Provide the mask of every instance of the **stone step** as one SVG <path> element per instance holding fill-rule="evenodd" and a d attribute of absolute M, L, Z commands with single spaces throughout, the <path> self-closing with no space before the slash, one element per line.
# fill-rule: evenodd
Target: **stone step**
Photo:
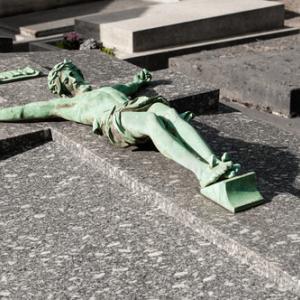
<path fill-rule="evenodd" d="M 121 10 L 109 13 L 93 14 L 93 15 L 77 18 L 75 20 L 75 31 L 79 33 L 86 38 L 93 38 L 98 41 L 102 40 L 100 29 L 103 24 L 114 22 L 118 22 L 120 21 L 134 19 L 144 15 L 149 8 L 146 6 L 139 7 L 126 7 L 126 9 Z"/>
<path fill-rule="evenodd" d="M 74 29 L 74 22 L 75 18 L 91 15 L 96 13 L 103 14 L 110 13 L 127 9 L 156 4 L 140 0 L 139 1 L 133 0 L 102 0 L 100 1 L 95 1 L 84 3 L 74 4 L 67 7 L 54 8 L 42 11 L 21 14 L 16 16 L 2 17 L 0 20 L 0 28 L 5 28 L 20 35 L 19 39 L 21 38 L 32 38 L 46 36 L 50 34 L 56 34 L 69 31 Z"/>
<path fill-rule="evenodd" d="M 212 1 L 208 0 L 190 0 L 181 2 L 157 5 L 148 7 L 140 16 L 130 16 L 130 11 L 127 11 L 126 18 L 119 21 L 112 19 L 112 23 L 108 23 L 106 18 L 103 25 L 99 16 L 100 34 L 100 38 L 106 47 L 114 47 L 118 49 L 129 53 L 185 44 L 220 38 L 253 32 L 269 30 L 279 28 L 283 26 L 284 18 L 284 6 L 277 2 L 257 0 L 245 0 L 242 2 L 238 0 L 216 0 Z"/>
<path fill-rule="evenodd" d="M 266 298 L 296 300 L 296 296 L 289 292 L 279 291 L 277 285 L 251 272 L 247 266 L 241 264 L 211 243 L 166 215 L 141 197 L 100 172 L 92 169 L 56 142 L 50 142 L 31 148 L 23 149 L 23 153 L 6 157 L 1 156 L 1 226 L 3 233 L 0 248 L 2 256 L 0 264 L 2 278 L 0 295 L 14 299 L 22 297 L 30 298 L 34 295 L 40 295 L 44 298 L 114 299 L 117 294 L 119 299 L 151 299 L 155 298 L 184 299 L 260 299 Z M 20 149 L 20 141 L 25 142 L 23 137 L 16 141 L 15 147 Z"/>
<path fill-rule="evenodd" d="M 83 0 L 63 0 L 50 2 L 48 1 L 33 0 L 29 2 L 25 2 L 18 0 L 13 0 L 9 2 L 9 3 L 4 0 L 1 0 L 0 3 L 1 10 L 0 13 L 0 17 L 11 16 L 22 14 L 33 11 L 48 10 L 46 9 L 53 8 L 63 6 L 80 3 Z M 93 0 L 85 0 L 85 2 L 91 1 Z"/>
<path fill-rule="evenodd" d="M 164 69 L 169 67 L 169 59 L 172 58 L 198 52 L 222 48 L 227 47 L 231 47 L 235 45 L 247 44 L 252 43 L 258 40 L 275 39 L 273 38 L 283 37 L 299 33 L 299 28 L 290 28 L 284 27 L 284 28 L 273 30 L 256 33 L 242 35 L 198 43 L 194 43 L 186 45 L 173 47 L 167 47 L 153 50 L 130 53 L 120 51 L 116 49 L 115 52 L 116 57 L 144 68 L 151 70 L 155 70 Z"/>
<path fill-rule="evenodd" d="M 260 42 L 256 44 L 257 51 L 254 46 L 242 47 L 233 47 L 222 53 L 217 50 L 178 57 L 170 59 L 170 67 L 174 70 L 180 71 L 192 77 L 200 78 L 205 82 L 217 84 L 221 87 L 221 95 L 231 100 L 259 110 L 269 112 L 287 117 L 300 116 L 299 93 L 300 89 L 299 64 L 299 35 L 294 38 L 283 38 L 280 44 L 280 39 L 272 45 L 272 41 L 266 42 Z M 297 40 L 288 47 L 289 40 L 293 41 L 293 39 Z"/>
<path fill-rule="evenodd" d="M 194 175 L 177 164 L 152 149 L 139 149 L 134 147 L 122 149 L 113 146 L 104 138 L 98 137 L 93 134 L 90 127 L 68 122 L 35 123 L 41 128 L 50 129 L 54 141 L 67 148 L 69 158 L 72 153 L 78 160 L 88 163 L 95 172 L 101 170 L 109 179 L 116 180 L 150 204 L 161 209 L 164 213 L 175 218 L 178 222 L 192 229 L 195 233 L 217 246 L 239 264 L 246 264 L 250 270 L 267 278 L 281 289 L 300 295 L 299 230 L 299 195 L 300 183 L 299 178 L 300 160 L 299 151 L 300 139 L 293 134 L 273 127 L 261 121 L 257 121 L 221 105 L 218 114 L 211 115 L 205 114 L 195 118 L 193 125 L 218 155 L 229 151 L 234 161 L 242 164 L 243 172 L 256 171 L 259 189 L 267 202 L 262 205 L 234 216 L 199 194 L 199 184 Z M 121 79 L 125 79 L 137 69 L 129 64 L 104 56 L 100 58 L 88 53 L 73 52 L 68 54 L 85 72 L 89 71 L 89 77 L 94 85 L 97 81 L 116 83 Z M 6 105 L 12 105 L 45 99 L 47 94 L 45 90 L 45 77 L 12 84 L 1 90 L 0 96 L 7 99 Z M 50 52 L 46 57 L 44 53 L 36 53 L 25 56 L 15 56 L 15 64 L 21 64 L 25 57 L 46 66 L 54 64 L 66 56 L 60 52 L 54 53 Z M 12 61 L 5 60 L 8 65 L 12 65 Z"/>

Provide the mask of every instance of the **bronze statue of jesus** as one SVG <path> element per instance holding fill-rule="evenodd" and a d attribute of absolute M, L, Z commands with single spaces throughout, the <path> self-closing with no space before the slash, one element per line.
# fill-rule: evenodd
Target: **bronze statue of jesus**
<path fill-rule="evenodd" d="M 233 163 L 225 152 L 219 160 L 200 135 L 189 123 L 191 117 L 191 113 L 178 114 L 175 109 L 171 108 L 165 98 L 159 96 L 155 97 L 142 96 L 131 99 L 137 91 L 151 80 L 151 74 L 144 69 L 135 75 L 132 82 L 125 84 L 120 84 L 109 87 L 103 87 L 92 90 L 91 86 L 85 81 L 82 72 L 70 61 L 66 60 L 56 65 L 48 74 L 48 86 L 53 93 L 65 97 L 46 101 L 35 102 L 19 106 L 0 109 L 0 121 L 43 120 L 57 117 L 83 124 L 92 126 L 94 133 L 107 136 L 111 143 L 123 147 L 141 144 L 151 140 L 159 151 L 168 158 L 173 160 L 193 172 L 199 181 L 202 188 L 210 185 L 220 180 L 235 177 L 241 166 Z"/>

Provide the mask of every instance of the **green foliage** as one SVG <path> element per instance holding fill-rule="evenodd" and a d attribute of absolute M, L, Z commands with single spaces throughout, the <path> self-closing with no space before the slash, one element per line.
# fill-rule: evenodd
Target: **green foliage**
<path fill-rule="evenodd" d="M 103 47 L 104 48 L 100 48 L 100 51 L 106 54 L 111 56 L 115 56 L 115 53 L 113 48 L 109 48 Z"/>
<path fill-rule="evenodd" d="M 59 42 L 55 42 L 54 46 L 55 46 L 61 49 L 65 49 L 64 41 L 57 41 Z"/>
<path fill-rule="evenodd" d="M 114 48 L 110 48 L 103 46 L 103 44 L 101 43 L 99 48 L 101 52 L 113 57 L 115 56 L 115 50 Z"/>

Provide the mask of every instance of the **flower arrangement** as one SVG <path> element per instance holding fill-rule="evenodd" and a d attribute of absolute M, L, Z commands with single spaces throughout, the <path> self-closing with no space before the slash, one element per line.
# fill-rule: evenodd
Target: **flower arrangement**
<path fill-rule="evenodd" d="M 87 50 L 98 49 L 102 52 L 106 54 L 111 56 L 115 56 L 115 49 L 106 47 L 101 43 L 97 42 L 95 39 L 91 38 L 83 40 L 83 39 L 80 34 L 74 31 L 72 32 L 64 33 L 63 40 L 55 43 L 55 46 L 63 49 L 72 50 Z"/>
<path fill-rule="evenodd" d="M 72 50 L 78 50 L 82 42 L 82 38 L 80 34 L 74 31 L 72 32 L 64 33 L 63 40 L 56 43 L 56 46 L 63 49 Z"/>

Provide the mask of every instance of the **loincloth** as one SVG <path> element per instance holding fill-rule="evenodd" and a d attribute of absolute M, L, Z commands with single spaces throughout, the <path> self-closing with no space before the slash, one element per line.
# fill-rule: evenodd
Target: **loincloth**
<path fill-rule="evenodd" d="M 121 113 L 126 111 L 135 112 L 144 112 L 148 110 L 154 103 L 162 103 L 169 106 L 169 104 L 167 100 L 160 96 L 148 98 L 149 97 L 139 97 L 129 101 L 119 106 L 114 106 L 112 110 L 108 111 L 102 119 L 100 123 L 95 120 L 93 126 L 93 131 L 102 134 L 106 135 L 111 143 L 121 147 L 127 147 L 131 145 L 136 145 L 145 143 L 149 141 L 149 137 L 140 137 L 138 138 L 134 136 L 127 130 L 123 127 L 121 117 Z"/>

